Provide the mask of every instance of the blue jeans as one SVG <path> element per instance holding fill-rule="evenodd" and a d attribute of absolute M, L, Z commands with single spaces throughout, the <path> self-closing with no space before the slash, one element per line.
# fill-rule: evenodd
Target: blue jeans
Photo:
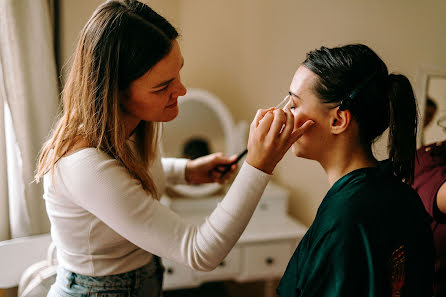
<path fill-rule="evenodd" d="M 158 257 L 153 256 L 153 260 L 148 264 L 138 269 L 125 273 L 114 275 L 96 277 L 77 274 L 66 270 L 60 266 L 58 269 L 56 281 L 52 286 L 47 297 L 140 297 L 158 297 L 162 295 L 162 287 L 163 273 L 164 269 Z"/>

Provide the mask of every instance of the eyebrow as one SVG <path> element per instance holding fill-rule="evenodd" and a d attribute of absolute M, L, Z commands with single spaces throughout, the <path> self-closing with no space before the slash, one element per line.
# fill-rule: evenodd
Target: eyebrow
<path fill-rule="evenodd" d="M 168 85 L 169 84 L 175 79 L 173 78 L 171 79 L 170 79 L 159 84 L 151 88 L 157 88 Z M 180 69 L 182 69 L 184 65 L 184 59 L 183 57 L 182 63 Z"/>
<path fill-rule="evenodd" d="M 163 82 L 153 87 L 154 88 L 158 88 L 169 84 L 175 79 L 170 79 L 168 80 Z"/>
<path fill-rule="evenodd" d="M 290 96 L 293 96 L 299 99 L 301 99 L 298 95 L 290 91 L 288 92 Z"/>

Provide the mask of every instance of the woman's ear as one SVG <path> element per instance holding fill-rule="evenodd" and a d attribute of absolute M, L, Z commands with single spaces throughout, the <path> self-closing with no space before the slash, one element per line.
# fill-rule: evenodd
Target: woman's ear
<path fill-rule="evenodd" d="M 331 111 L 331 132 L 334 134 L 340 134 L 344 132 L 349 126 L 351 121 L 351 113 L 348 109 L 346 110 L 342 110 L 339 107 L 335 108 Z"/>

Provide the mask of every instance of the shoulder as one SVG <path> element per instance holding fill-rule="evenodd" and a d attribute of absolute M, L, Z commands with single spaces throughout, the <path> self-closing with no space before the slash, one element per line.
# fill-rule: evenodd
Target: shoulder
<path fill-rule="evenodd" d="M 100 171 L 104 164 L 114 165 L 118 166 L 119 162 L 115 159 L 108 155 L 104 152 L 95 148 L 83 148 L 63 157 L 56 163 L 56 167 L 60 170 L 67 171 L 88 171 L 92 170 L 96 171 Z"/>
<path fill-rule="evenodd" d="M 387 174 L 378 174 L 375 172 L 362 172 L 352 179 L 336 192 L 331 194 L 334 197 L 329 197 L 330 206 L 330 212 L 333 218 L 338 218 L 344 222 L 350 223 L 361 222 L 366 217 L 375 214 L 378 216 L 384 209 L 390 210 L 400 205 L 399 207 L 409 207 L 410 205 L 419 203 L 419 195 L 408 185 L 399 180 L 395 177 Z"/>
<path fill-rule="evenodd" d="M 83 149 L 59 160 L 54 170 L 54 174 L 53 178 L 49 175 L 45 176 L 46 186 L 46 191 L 58 196 L 62 195 L 66 197 L 74 203 L 96 214 L 106 206 L 119 205 L 122 209 L 122 204 L 131 201 L 136 201 L 141 205 L 141 201 L 151 202 L 154 199 L 147 199 L 150 195 L 145 191 L 139 179 L 134 176 L 117 160 L 108 155 L 104 152 L 91 148 Z"/>
<path fill-rule="evenodd" d="M 60 159 L 56 164 L 54 171 L 55 183 L 62 183 L 73 193 L 86 190 L 91 191 L 96 188 L 107 186 L 111 186 L 115 187 L 119 184 L 125 184 L 129 182 L 135 183 L 139 183 L 121 163 L 104 152 L 94 148 L 84 148 Z"/>

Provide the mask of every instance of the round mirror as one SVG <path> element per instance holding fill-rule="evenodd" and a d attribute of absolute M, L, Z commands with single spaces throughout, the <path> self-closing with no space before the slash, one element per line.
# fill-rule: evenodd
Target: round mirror
<path fill-rule="evenodd" d="M 178 98 L 179 112 L 177 118 L 170 122 L 164 123 L 163 128 L 163 134 L 161 143 L 164 157 L 170 157 L 194 159 L 206 155 L 217 152 L 222 152 L 229 155 L 236 153 L 242 149 L 240 131 L 235 126 L 231 115 L 225 106 L 216 96 L 202 89 L 188 89 L 187 94 Z M 194 185 L 173 185 L 169 186 L 170 191 L 177 195 L 192 197 L 201 197 L 215 193 L 221 189 L 221 185 L 217 183 L 212 184 Z"/>

